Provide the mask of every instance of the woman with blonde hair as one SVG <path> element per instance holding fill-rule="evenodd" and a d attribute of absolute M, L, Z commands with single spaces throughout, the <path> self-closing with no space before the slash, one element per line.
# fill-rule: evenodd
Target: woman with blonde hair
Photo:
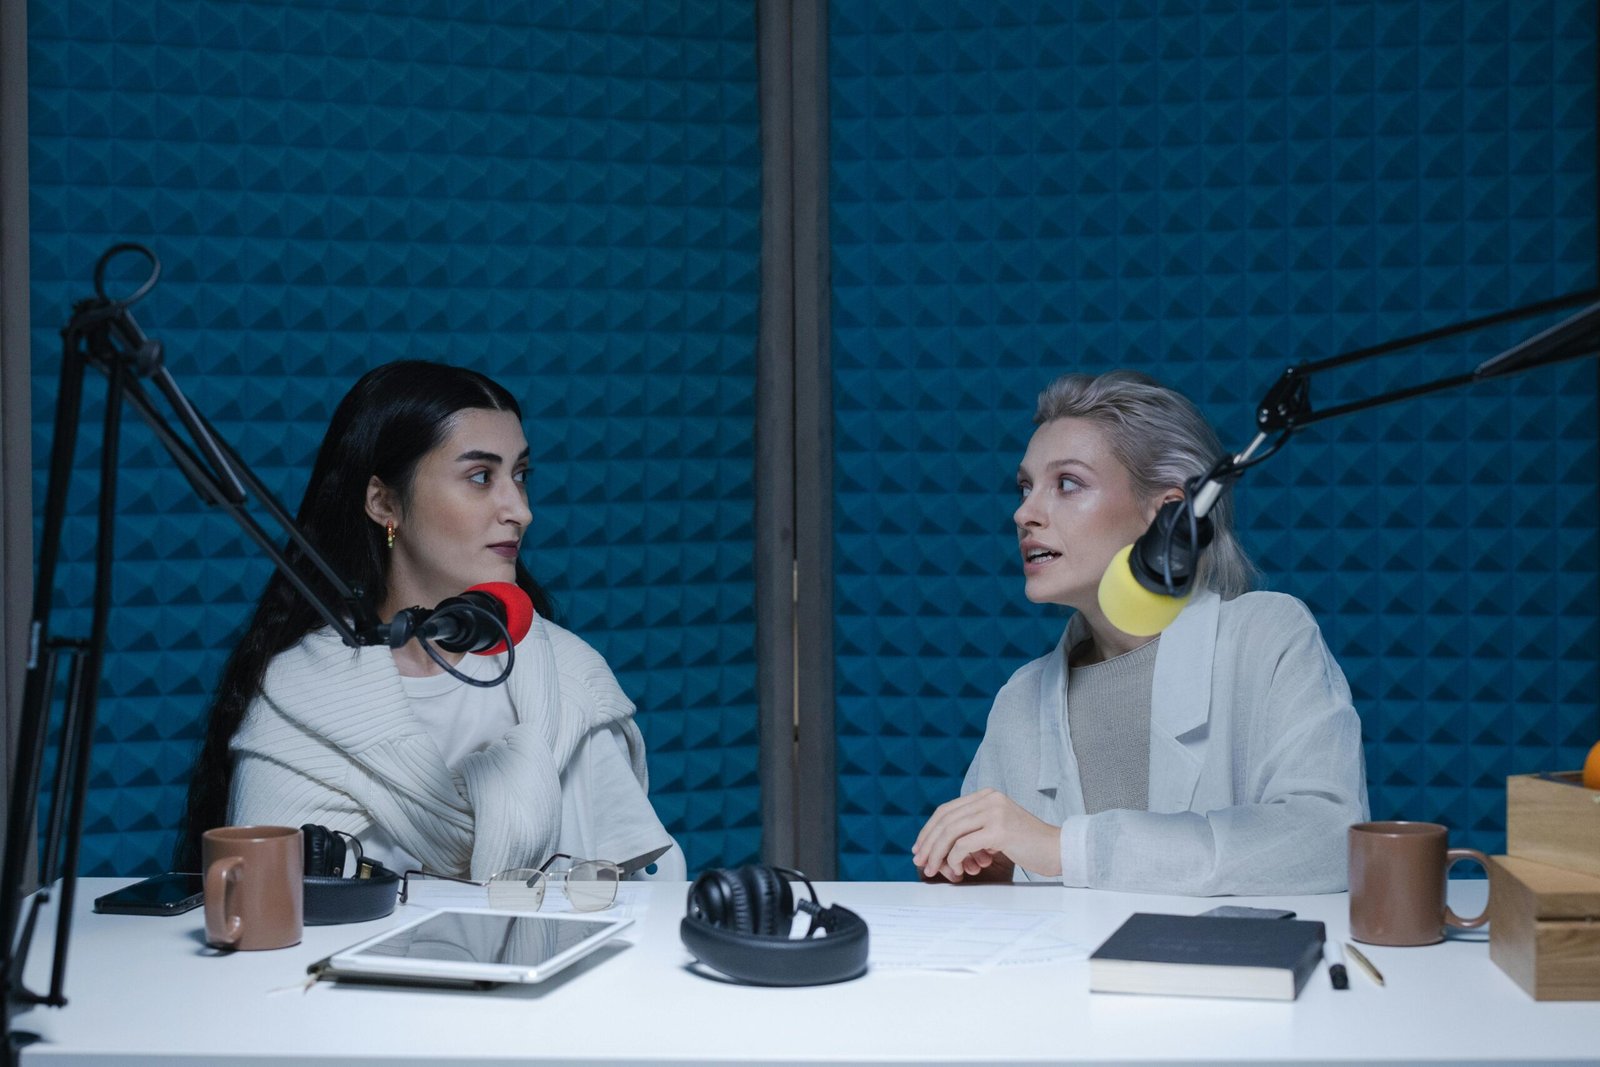
<path fill-rule="evenodd" d="M 1112 557 L 1146 530 L 1162 504 L 1183 498 L 1186 481 L 1207 471 L 1222 451 L 1215 434 L 1191 401 L 1140 373 L 1119 371 L 1097 376 L 1070 373 L 1053 381 L 1038 398 L 1033 435 L 1018 470 L 1019 504 L 1014 515 L 1027 598 L 1076 608 L 1055 651 L 1020 668 L 999 692 L 958 798 L 936 808 L 913 845 L 913 861 L 925 878 L 1061 880 L 1066 885 L 1193 895 L 1333 892 L 1346 889 L 1346 828 L 1368 813 L 1359 721 L 1347 685 L 1306 605 L 1287 595 L 1251 590 L 1256 572 L 1234 534 L 1231 498 L 1225 493 L 1209 513 L 1216 532 L 1196 571 L 1197 591 L 1170 626 L 1154 638 L 1118 631 L 1099 606 L 1097 588 Z"/>

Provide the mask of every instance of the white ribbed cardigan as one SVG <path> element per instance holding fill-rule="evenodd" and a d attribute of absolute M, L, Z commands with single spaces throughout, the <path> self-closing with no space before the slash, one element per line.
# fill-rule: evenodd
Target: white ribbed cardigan
<path fill-rule="evenodd" d="M 577 636 L 539 617 L 516 649 L 515 667 L 506 684 L 517 720 L 501 741 L 465 758 L 456 777 L 410 707 L 390 651 L 381 647 L 350 649 L 326 628 L 312 633 L 271 661 L 258 694 L 231 744 L 234 760 L 229 809 L 229 823 L 320 824 L 357 835 L 376 826 L 431 871 L 484 878 L 500 870 L 539 863 L 555 850 L 562 825 L 561 777 L 582 741 L 598 731 L 617 730 L 624 738 L 641 794 L 627 799 L 651 825 L 636 828 L 665 847 L 672 844 L 645 800 L 647 777 L 643 740 L 632 718 L 634 709 L 601 656 Z"/>

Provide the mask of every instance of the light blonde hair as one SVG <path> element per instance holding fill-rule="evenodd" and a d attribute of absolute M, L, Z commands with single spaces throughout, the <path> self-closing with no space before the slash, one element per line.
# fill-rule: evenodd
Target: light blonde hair
<path fill-rule="evenodd" d="M 1039 394 L 1033 421 L 1037 426 L 1065 417 L 1089 419 L 1105 429 L 1110 449 L 1130 475 L 1135 493 L 1147 501 L 1209 470 L 1223 452 L 1221 442 L 1201 412 L 1189 399 L 1140 372 L 1119 370 L 1096 375 L 1069 373 L 1058 377 Z M 1214 540 L 1201 556 L 1195 575 L 1196 585 L 1210 589 L 1228 600 L 1254 588 L 1260 573 L 1238 541 L 1233 528 L 1234 513 L 1231 493 L 1224 492 L 1208 513 L 1214 528 Z"/>

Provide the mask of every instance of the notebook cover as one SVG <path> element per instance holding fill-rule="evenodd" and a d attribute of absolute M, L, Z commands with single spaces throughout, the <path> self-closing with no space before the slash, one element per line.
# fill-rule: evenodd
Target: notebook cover
<path fill-rule="evenodd" d="M 1146 913 L 1135 913 L 1090 956 L 1092 990 L 1096 961 L 1116 961 L 1121 974 L 1138 973 L 1137 963 L 1153 964 L 1148 973 L 1163 987 L 1148 991 L 1210 996 L 1214 985 L 1208 978 L 1216 967 L 1282 970 L 1293 976 L 1292 990 L 1295 997 L 1321 960 L 1325 934 L 1324 923 L 1314 921 L 1216 917 Z M 1197 980 L 1189 987 L 1174 967 L 1194 966 Z"/>

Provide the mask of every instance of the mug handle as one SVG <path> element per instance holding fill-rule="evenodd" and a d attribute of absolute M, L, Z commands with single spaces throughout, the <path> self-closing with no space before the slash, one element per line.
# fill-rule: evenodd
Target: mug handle
<path fill-rule="evenodd" d="M 1486 855 L 1476 849 L 1454 848 L 1447 851 L 1445 869 L 1446 885 L 1448 885 L 1448 872 L 1455 863 L 1462 860 L 1470 860 L 1479 863 L 1487 873 L 1489 869 L 1489 861 Z M 1482 926 L 1489 920 L 1489 910 L 1487 902 L 1483 911 L 1476 917 L 1465 920 L 1456 915 L 1446 902 L 1445 913 L 1445 921 L 1448 926 L 1460 929 L 1472 929 Z"/>
<path fill-rule="evenodd" d="M 228 907 L 228 899 L 237 880 L 243 861 L 239 856 L 228 856 L 214 861 L 206 871 L 204 893 L 205 922 L 208 933 L 214 930 L 223 932 L 212 942 L 219 947 L 231 947 L 237 943 L 242 931 L 242 918 Z"/>

